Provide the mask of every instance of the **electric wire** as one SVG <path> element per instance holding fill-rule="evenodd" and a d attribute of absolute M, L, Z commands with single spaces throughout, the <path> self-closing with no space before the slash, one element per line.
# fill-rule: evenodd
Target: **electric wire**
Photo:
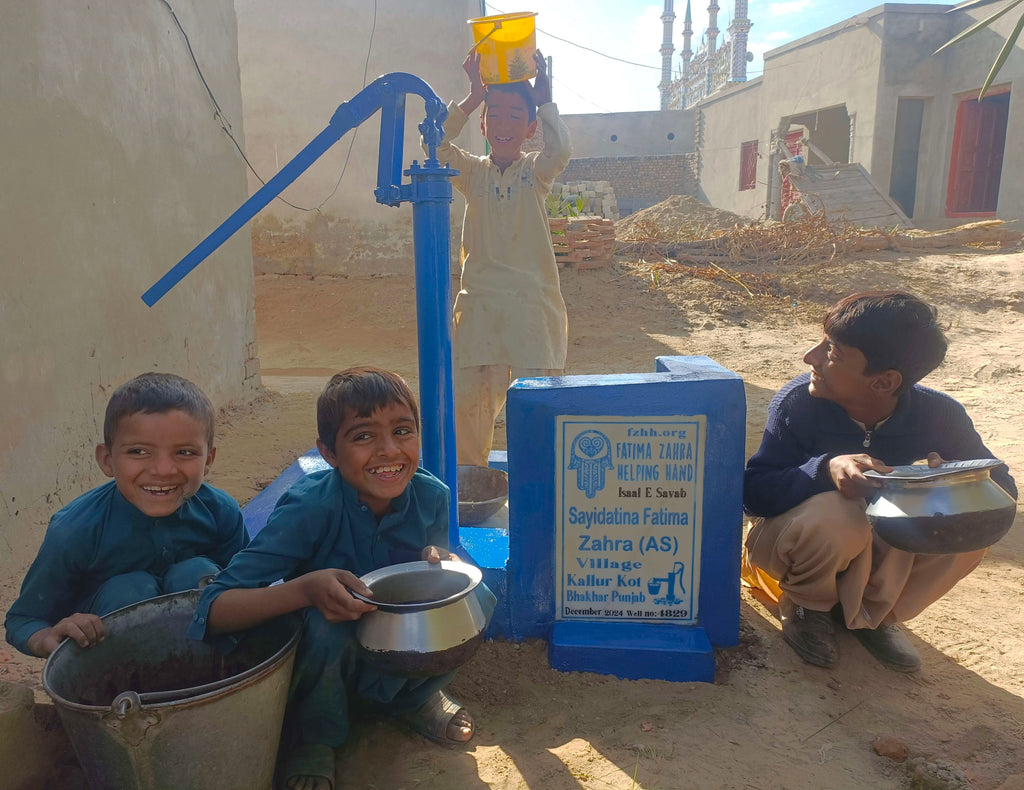
<path fill-rule="evenodd" d="M 358 126 L 352 130 L 352 135 L 342 170 L 334 187 L 330 193 L 317 205 L 315 209 L 318 213 L 324 205 L 336 192 L 339 187 L 347 169 L 349 161 L 354 145 L 355 139 L 360 127 Z M 378 0 L 374 0 L 373 17 L 372 23 L 364 66 L 361 89 L 366 87 L 366 80 L 368 72 L 368 66 L 372 50 L 377 18 L 377 10 Z"/>
<path fill-rule="evenodd" d="M 252 173 L 263 186 L 267 183 L 256 170 L 233 134 L 230 123 L 226 117 L 204 75 L 193 50 L 190 39 L 180 22 L 173 8 L 167 0 L 159 0 L 168 10 L 185 43 L 191 61 L 215 110 L 214 115 L 223 131 L 228 137 Z M 307 212 L 319 212 L 324 205 L 336 192 L 345 174 L 353 148 L 358 127 L 353 132 L 341 173 L 332 191 L 316 207 L 306 207 L 297 205 L 278 195 L 274 198 L 297 210 Z M 378 0 L 374 0 L 373 17 L 364 66 L 362 88 L 365 88 L 369 62 L 372 50 L 377 18 Z"/>
<path fill-rule="evenodd" d="M 215 117 L 224 132 L 228 137 L 254 176 L 265 186 L 266 182 L 255 169 L 242 148 L 233 134 L 230 124 L 215 97 L 199 65 L 195 55 L 188 35 L 181 24 L 173 8 L 167 0 L 159 0 L 165 5 L 182 36 L 194 67 L 200 79 L 206 90 L 208 96 L 215 109 Z M 295 205 L 279 195 L 275 198 L 295 209 L 303 211 L 313 211 L 313 209 Z"/>
<path fill-rule="evenodd" d="M 603 57 L 629 65 L 650 69 L 661 72 L 661 66 L 654 66 L 627 60 L 610 55 L 553 34 L 537 26 L 537 32 L 542 33 L 554 39 L 570 45 L 593 53 Z M 489 7 L 500 14 L 508 13 L 487 2 Z"/>

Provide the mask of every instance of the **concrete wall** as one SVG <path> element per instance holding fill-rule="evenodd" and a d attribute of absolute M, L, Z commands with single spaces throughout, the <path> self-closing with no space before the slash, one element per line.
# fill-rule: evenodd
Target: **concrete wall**
<path fill-rule="evenodd" d="M 355 0 L 236 0 L 241 74 L 248 157 L 261 177 L 267 180 L 324 128 L 338 106 L 382 74 L 404 70 L 426 80 L 444 101 L 464 98 L 469 86 L 461 65 L 473 41 L 467 19 L 481 15 L 481 0 L 390 0 L 379 5 L 374 19 L 374 4 Z M 298 209 L 276 200 L 253 221 L 254 262 L 258 271 L 340 274 L 413 270 L 412 215 L 409 203 L 393 209 L 374 200 L 380 123 L 378 114 L 338 142 L 282 195 Z M 407 99 L 404 162 L 423 159 L 417 126 L 423 119 L 423 103 L 415 96 Z M 458 144 L 480 154 L 484 151 L 478 123 L 469 123 Z M 456 245 L 464 206 L 457 194 L 452 209 Z M 250 189 L 261 184 L 250 174 Z"/>
<path fill-rule="evenodd" d="M 870 162 L 875 144 L 874 128 L 878 88 L 878 65 L 881 61 L 882 37 L 877 19 L 866 14 L 765 53 L 765 72 L 761 79 L 708 99 L 697 106 L 704 115 L 700 138 L 702 192 L 713 205 L 753 217 L 764 215 L 769 193 L 775 183 L 774 162 L 770 142 L 773 129 L 784 133 L 792 119 L 820 109 L 842 106 L 855 118 L 852 161 Z M 758 189 L 740 192 L 738 179 L 741 141 L 759 140 Z"/>
<path fill-rule="evenodd" d="M 666 111 L 566 115 L 562 117 L 570 131 L 574 158 L 643 156 L 650 155 L 676 155 L 694 152 L 695 146 L 695 113 L 691 110 L 670 110 Z"/>
<path fill-rule="evenodd" d="M 657 156 L 573 158 L 558 180 L 562 183 L 569 184 L 581 181 L 607 181 L 612 185 L 620 216 L 622 217 L 653 205 L 673 195 L 695 195 L 697 191 L 696 154 L 684 154 Z"/>
<path fill-rule="evenodd" d="M 242 162 L 218 122 L 182 37 L 165 4 L 95 0 L 89 4 L 39 0 L 5 5 L 0 33 L 0 147 L 5 153 L 0 216 L 3 262 L 0 272 L 0 528 L 0 575 L 18 575 L 36 552 L 48 515 L 103 478 L 93 459 L 108 395 L 122 381 L 147 370 L 175 372 L 197 381 L 218 405 L 249 394 L 257 384 L 253 322 L 253 280 L 248 238 L 238 234 L 152 309 L 139 296 L 246 198 Z M 243 139 L 234 11 L 230 0 L 174 0 L 173 4 L 210 86 L 240 143 Z"/>
<path fill-rule="evenodd" d="M 899 97 L 925 98 L 914 220 L 928 224 L 949 225 L 970 221 L 962 218 L 947 218 L 945 208 L 957 108 L 960 100 L 976 96 L 996 56 L 1020 15 L 1013 11 L 1000 19 L 992 27 L 969 38 L 936 57 L 929 56 L 937 47 L 997 8 L 987 6 L 972 11 L 946 15 L 887 13 L 885 23 L 886 31 L 878 115 L 879 138 L 884 144 L 878 147 L 871 171 L 879 182 L 887 185 L 892 163 L 891 146 Z M 1024 219 L 1024 186 L 1016 176 L 1024 165 L 1024 113 L 1020 106 L 1024 99 L 1024 42 L 1019 40 L 994 83 L 993 91 L 1010 90 L 1011 96 L 997 214 L 1002 219 Z"/>
<path fill-rule="evenodd" d="M 863 164 L 883 192 L 889 192 L 897 107 L 900 96 L 925 99 L 913 221 L 928 226 L 947 225 L 965 221 L 944 216 L 957 103 L 980 88 L 999 49 L 1019 16 L 1011 12 L 989 29 L 936 56 L 931 55 L 941 44 L 994 10 L 988 6 L 968 13 L 945 14 L 951 6 L 886 4 L 766 53 L 763 78 L 713 97 L 699 104 L 698 145 L 701 161 L 701 197 L 715 205 L 750 216 L 762 216 L 772 184 L 774 165 L 768 161 L 768 144 L 773 130 L 784 133 L 792 119 L 830 108 L 844 108 L 849 114 L 852 131 L 849 160 Z M 1012 92 L 997 216 L 1007 219 L 1024 217 L 1024 185 L 1011 176 L 1024 166 L 1024 118 L 1013 86 L 1024 78 L 1024 42 L 1018 42 L 995 84 Z M 738 191 L 739 143 L 759 139 L 759 195 Z M 834 143 L 840 131 L 821 129 L 820 136 Z M 769 180 L 762 184 L 762 170 Z"/>
<path fill-rule="evenodd" d="M 758 78 L 701 103 L 697 111 L 699 115 L 700 140 L 704 141 L 699 148 L 700 168 L 698 197 L 711 205 L 729 210 L 741 215 L 756 218 L 764 215 L 770 164 L 769 148 L 771 126 L 763 122 L 761 106 L 763 86 L 762 78 Z M 759 156 L 756 170 L 757 188 L 750 190 L 739 190 L 741 144 L 757 139 Z"/>

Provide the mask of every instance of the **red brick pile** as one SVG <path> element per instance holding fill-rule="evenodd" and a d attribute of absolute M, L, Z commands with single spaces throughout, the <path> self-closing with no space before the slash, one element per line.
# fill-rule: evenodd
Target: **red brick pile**
<path fill-rule="evenodd" d="M 549 218 L 549 225 L 557 262 L 560 268 L 571 268 L 577 270 L 599 268 L 612 265 L 614 258 L 615 234 L 615 223 L 611 219 L 591 216 L 574 218 Z"/>

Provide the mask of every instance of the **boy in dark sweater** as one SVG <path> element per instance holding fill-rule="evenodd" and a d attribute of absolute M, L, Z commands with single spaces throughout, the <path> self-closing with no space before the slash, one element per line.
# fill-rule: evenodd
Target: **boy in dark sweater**
<path fill-rule="evenodd" d="M 803 357 L 812 370 L 790 381 L 772 400 L 761 446 L 748 462 L 744 482 L 744 508 L 754 518 L 745 543 L 749 562 L 779 582 L 783 637 L 803 660 L 818 666 L 833 667 L 839 656 L 832 618 L 834 614 L 883 665 L 909 673 L 920 669 L 919 655 L 896 623 L 913 618 L 978 566 L 986 550 L 944 555 L 919 555 L 892 548 L 875 536 L 865 514 L 867 495 L 881 484 L 863 475 L 867 469 L 887 473 L 895 466 L 926 460 L 929 464 L 992 457 L 962 406 L 952 398 L 916 383 L 942 362 L 948 345 L 931 307 L 915 297 L 902 292 L 865 292 L 848 296 L 829 309 L 824 320 L 824 338 Z M 992 471 L 992 478 L 1015 498 L 1017 493 L 1013 479 L 1002 465 Z"/>

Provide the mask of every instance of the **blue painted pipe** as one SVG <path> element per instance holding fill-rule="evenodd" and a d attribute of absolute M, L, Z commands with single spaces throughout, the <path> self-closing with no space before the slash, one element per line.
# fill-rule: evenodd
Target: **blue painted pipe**
<path fill-rule="evenodd" d="M 457 469 L 453 407 L 450 248 L 450 205 L 452 198 L 451 176 L 454 172 L 448 166 L 440 167 L 436 159 L 428 159 L 422 167 L 415 163 L 404 173 L 411 177 L 410 191 L 413 210 L 420 391 L 423 432 L 422 459 L 426 468 L 447 482 L 452 493 L 449 516 L 449 545 L 453 550 L 460 545 L 457 509 Z"/>
<path fill-rule="evenodd" d="M 451 491 L 449 541 L 453 550 L 460 545 L 457 512 L 457 469 L 453 407 L 450 254 L 450 204 L 452 199 L 451 176 L 458 174 L 447 166 L 440 167 L 435 151 L 443 138 L 443 124 L 448 110 L 426 82 L 409 73 L 391 73 L 378 78 L 350 100 L 338 107 L 328 126 L 246 202 L 142 295 L 145 304 L 152 306 L 280 193 L 346 133 L 372 116 L 378 109 L 382 110 L 376 201 L 393 207 L 409 201 L 413 204 L 414 241 L 423 465 L 448 485 Z M 415 162 L 404 174 L 410 176 L 410 184 L 401 185 L 406 93 L 423 97 L 426 118 L 418 127 L 428 147 L 428 156 L 422 167 Z"/>

